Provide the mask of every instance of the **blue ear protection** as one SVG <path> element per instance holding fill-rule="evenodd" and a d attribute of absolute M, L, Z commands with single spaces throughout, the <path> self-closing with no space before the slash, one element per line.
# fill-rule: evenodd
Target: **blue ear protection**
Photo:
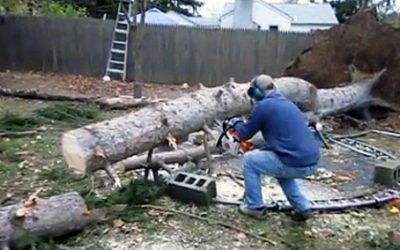
<path fill-rule="evenodd" d="M 257 77 L 255 77 L 253 81 L 252 81 L 248 90 L 247 93 L 249 96 L 257 101 L 260 101 L 265 98 L 265 93 L 263 89 L 258 86 L 257 81 Z"/>

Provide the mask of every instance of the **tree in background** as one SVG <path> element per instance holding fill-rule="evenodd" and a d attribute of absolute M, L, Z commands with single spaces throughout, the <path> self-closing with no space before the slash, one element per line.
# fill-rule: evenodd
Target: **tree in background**
<path fill-rule="evenodd" d="M 0 14 L 4 14 L 8 13 L 13 14 L 43 15 L 73 16 L 78 17 L 86 16 L 86 8 L 83 6 L 79 6 L 75 4 L 62 1 L 48 0 L 0 0 Z"/>
<path fill-rule="evenodd" d="M 154 0 L 152 1 L 148 0 L 148 8 L 152 8 L 155 7 L 165 12 L 169 10 L 172 10 L 184 15 L 188 16 L 192 16 L 199 15 L 198 13 L 198 9 L 203 5 L 203 2 L 196 0 Z"/>
<path fill-rule="evenodd" d="M 342 1 L 338 0 L 340 1 L 334 1 L 330 2 L 330 3 L 332 7 L 335 11 L 336 16 L 339 22 L 339 23 L 343 23 L 357 12 L 359 8 L 359 4 L 358 0 L 348 0 Z"/>
<path fill-rule="evenodd" d="M 189 16 L 194 16 L 198 15 L 198 10 L 204 3 L 200 0 L 141 0 L 136 0 L 137 11 L 141 12 L 155 7 L 165 12 L 169 10 L 173 10 L 184 15 Z M 96 17 L 101 17 L 105 14 L 111 15 L 112 17 L 116 16 L 119 0 L 63 0 L 66 2 L 78 4 L 82 6 L 86 7 L 91 16 Z"/>
<path fill-rule="evenodd" d="M 342 23 L 349 19 L 352 16 L 359 10 L 363 8 L 369 7 L 373 5 L 372 0 L 335 0 L 330 2 L 330 3 L 333 9 L 334 8 L 336 16 L 339 22 Z M 378 12 L 381 16 L 384 16 L 388 14 L 393 11 L 394 5 L 394 0 L 382 0 L 374 4 L 377 8 Z"/>

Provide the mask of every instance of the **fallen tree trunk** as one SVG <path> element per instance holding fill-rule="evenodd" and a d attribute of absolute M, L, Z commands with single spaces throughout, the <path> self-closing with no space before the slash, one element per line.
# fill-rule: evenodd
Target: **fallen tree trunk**
<path fill-rule="evenodd" d="M 248 88 L 247 84 L 228 83 L 220 87 L 204 88 L 171 101 L 144 108 L 140 110 L 118 118 L 90 125 L 64 133 L 62 140 L 62 150 L 68 166 L 78 173 L 88 173 L 99 169 L 103 169 L 110 164 L 127 158 L 155 147 L 164 142 L 168 136 L 181 137 L 193 132 L 201 130 L 205 124 L 210 125 L 215 118 L 221 120 L 230 116 L 248 114 L 251 109 L 250 100 L 246 93 Z M 281 94 L 298 104 L 304 111 L 322 116 L 341 112 L 347 108 L 355 108 L 365 104 L 371 98 L 369 94 L 371 88 L 379 79 L 384 71 L 371 78 L 356 82 L 343 88 L 336 88 L 332 90 L 318 90 L 310 83 L 298 78 L 281 78 L 275 79 L 275 83 Z"/>
<path fill-rule="evenodd" d="M 12 89 L 0 88 L 0 95 L 2 96 L 17 97 L 27 99 L 34 99 L 52 101 L 66 101 L 87 102 L 92 102 L 100 97 L 96 96 L 94 97 L 76 96 L 71 96 L 61 95 L 49 94 L 41 92 L 37 89 Z"/>
<path fill-rule="evenodd" d="M 110 110 L 117 109 L 128 109 L 136 107 L 142 107 L 147 105 L 164 101 L 166 101 L 162 99 L 156 100 L 151 100 L 143 98 L 137 99 L 130 96 L 107 97 L 95 96 L 74 96 L 64 95 L 50 94 L 41 92 L 37 89 L 10 89 L 0 88 L 0 95 L 2 96 L 15 97 L 27 99 L 43 100 L 48 101 L 68 101 L 75 102 L 92 103 L 97 105 L 101 108 Z"/>
<path fill-rule="evenodd" d="M 87 225 L 105 218 L 105 213 L 101 210 L 89 211 L 86 206 L 84 201 L 80 195 L 76 192 L 72 192 L 51 197 L 47 199 L 43 199 L 39 198 L 35 195 L 31 196 L 27 201 L 14 205 L 0 207 L 0 248 L 7 249 L 8 246 L 15 248 L 21 248 L 20 244 L 22 239 L 32 236 L 39 239 L 60 237 L 81 230 Z"/>
<path fill-rule="evenodd" d="M 124 116 L 70 131 L 64 134 L 62 140 L 62 146 L 63 154 L 69 167 L 79 173 L 86 173 L 105 168 L 108 164 L 122 160 L 155 147 L 165 141 L 168 136 L 179 137 L 202 129 L 205 124 L 210 125 L 215 118 L 220 118 L 247 113 L 250 109 L 249 99 L 246 94 L 247 85 L 230 83 L 222 87 L 208 88 L 203 88 L 195 92 L 167 102 L 150 106 Z"/>
<path fill-rule="evenodd" d="M 173 163 L 183 164 L 188 161 L 198 162 L 200 160 L 206 157 L 205 147 L 202 145 L 193 148 L 185 149 L 179 149 L 175 151 L 156 153 L 152 156 L 154 161 L 161 161 L 166 164 L 175 164 Z M 139 168 L 146 164 L 147 159 L 147 155 L 142 155 L 140 156 L 134 156 L 122 161 L 126 171 L 134 170 Z M 216 153 L 219 151 L 216 147 L 216 141 L 209 141 L 208 143 L 210 151 L 210 154 Z"/>

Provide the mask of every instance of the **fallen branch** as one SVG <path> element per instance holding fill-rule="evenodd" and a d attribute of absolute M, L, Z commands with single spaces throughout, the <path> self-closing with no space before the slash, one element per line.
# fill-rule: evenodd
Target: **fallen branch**
<path fill-rule="evenodd" d="M 175 151 L 167 152 L 155 153 L 152 157 L 151 164 L 161 167 L 165 166 L 167 164 L 172 164 L 174 163 L 183 164 L 188 161 L 196 162 L 207 156 L 206 154 L 204 146 L 199 146 L 189 149 L 179 149 Z M 133 156 L 121 162 L 125 167 L 125 171 L 129 171 L 138 169 L 146 167 L 147 155 L 143 155 L 141 156 Z M 209 141 L 208 143 L 210 154 L 218 152 L 217 148 L 215 147 L 216 143 L 215 141 Z"/>
<path fill-rule="evenodd" d="M 27 99 L 35 99 L 51 101 L 66 101 L 87 102 L 92 102 L 100 97 L 98 96 L 91 97 L 81 96 L 70 96 L 62 95 L 48 94 L 41 92 L 37 89 L 12 89 L 0 88 L 0 95 L 2 96 L 17 97 Z"/>
<path fill-rule="evenodd" d="M 353 138 L 360 137 L 366 135 L 370 133 L 374 133 L 383 135 L 391 137 L 395 137 L 400 138 L 400 133 L 389 131 L 380 130 L 376 129 L 370 129 L 372 130 L 367 130 L 350 134 L 338 135 L 333 135 L 332 138 L 334 139 Z"/>
<path fill-rule="evenodd" d="M 62 95 L 50 94 L 41 92 L 37 89 L 12 89 L 0 88 L 0 96 L 19 97 L 17 98 L 31 99 L 51 101 L 68 101 L 75 102 L 92 103 L 97 105 L 101 108 L 110 110 L 117 109 L 128 109 L 136 107 L 142 107 L 151 104 L 162 102 L 167 99 L 150 100 L 142 98 L 138 99 L 130 96 L 106 97 L 98 96 L 76 96 Z"/>
<path fill-rule="evenodd" d="M 244 184 L 238 180 L 238 179 L 232 172 L 228 170 L 227 172 L 226 170 L 226 175 L 232 179 L 235 183 L 242 187 L 244 187 Z"/>
<path fill-rule="evenodd" d="M 233 225 L 213 219 L 212 220 L 208 218 L 203 217 L 190 213 L 173 209 L 164 207 L 146 204 L 144 205 L 138 205 L 134 207 L 152 209 L 173 213 L 183 215 L 202 221 L 206 222 L 211 225 L 219 225 L 232 230 L 243 233 L 254 238 L 268 243 L 274 246 L 278 245 L 277 244 L 276 242 L 271 240 L 267 238 L 254 233 L 248 231 Z"/>

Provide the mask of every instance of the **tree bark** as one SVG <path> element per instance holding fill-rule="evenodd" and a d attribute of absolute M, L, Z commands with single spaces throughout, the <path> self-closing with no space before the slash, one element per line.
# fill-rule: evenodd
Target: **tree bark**
<path fill-rule="evenodd" d="M 196 131 L 202 130 L 205 124 L 210 125 L 215 118 L 221 120 L 228 117 L 248 114 L 251 109 L 250 100 L 246 93 L 248 88 L 248 84 L 239 84 L 231 82 L 219 87 L 209 88 L 202 88 L 195 92 L 167 102 L 154 105 L 115 119 L 90 125 L 64 133 L 62 140 L 63 154 L 69 167 L 79 173 L 87 173 L 104 168 L 108 165 L 153 148 L 162 143 L 169 134 L 175 137 L 180 137 Z M 310 112 L 321 117 L 365 105 L 371 99 L 370 92 L 373 85 L 377 82 L 384 71 L 362 81 L 356 81 L 347 87 L 324 90 L 317 90 L 314 85 L 299 78 L 286 77 L 275 79 L 275 85 L 280 93 L 297 104 L 305 112 Z"/>
<path fill-rule="evenodd" d="M 100 108 L 108 110 L 112 110 L 116 109 L 121 110 L 126 110 L 126 109 L 142 107 L 152 104 L 165 101 L 167 100 L 165 99 L 150 100 L 146 98 L 143 98 L 137 99 L 130 96 L 120 96 L 118 97 L 106 98 L 102 98 L 95 100 L 95 104 L 99 105 Z"/>
<path fill-rule="evenodd" d="M 95 211 L 89 211 L 86 206 L 84 201 L 80 195 L 76 192 L 72 192 L 51 197 L 47 199 L 36 198 L 33 203 L 28 206 L 22 202 L 15 205 L 0 207 L 0 246 L 6 249 L 7 245 L 15 249 L 22 239 L 28 236 L 32 236 L 40 238 L 54 238 L 69 234 L 80 230 L 90 223 L 104 219 L 105 214 L 99 210 Z"/>
<path fill-rule="evenodd" d="M 147 0 L 142 0 L 142 7 L 141 5 L 142 13 L 140 22 L 142 26 L 143 25 L 145 24 L 145 20 L 147 5 Z"/>

